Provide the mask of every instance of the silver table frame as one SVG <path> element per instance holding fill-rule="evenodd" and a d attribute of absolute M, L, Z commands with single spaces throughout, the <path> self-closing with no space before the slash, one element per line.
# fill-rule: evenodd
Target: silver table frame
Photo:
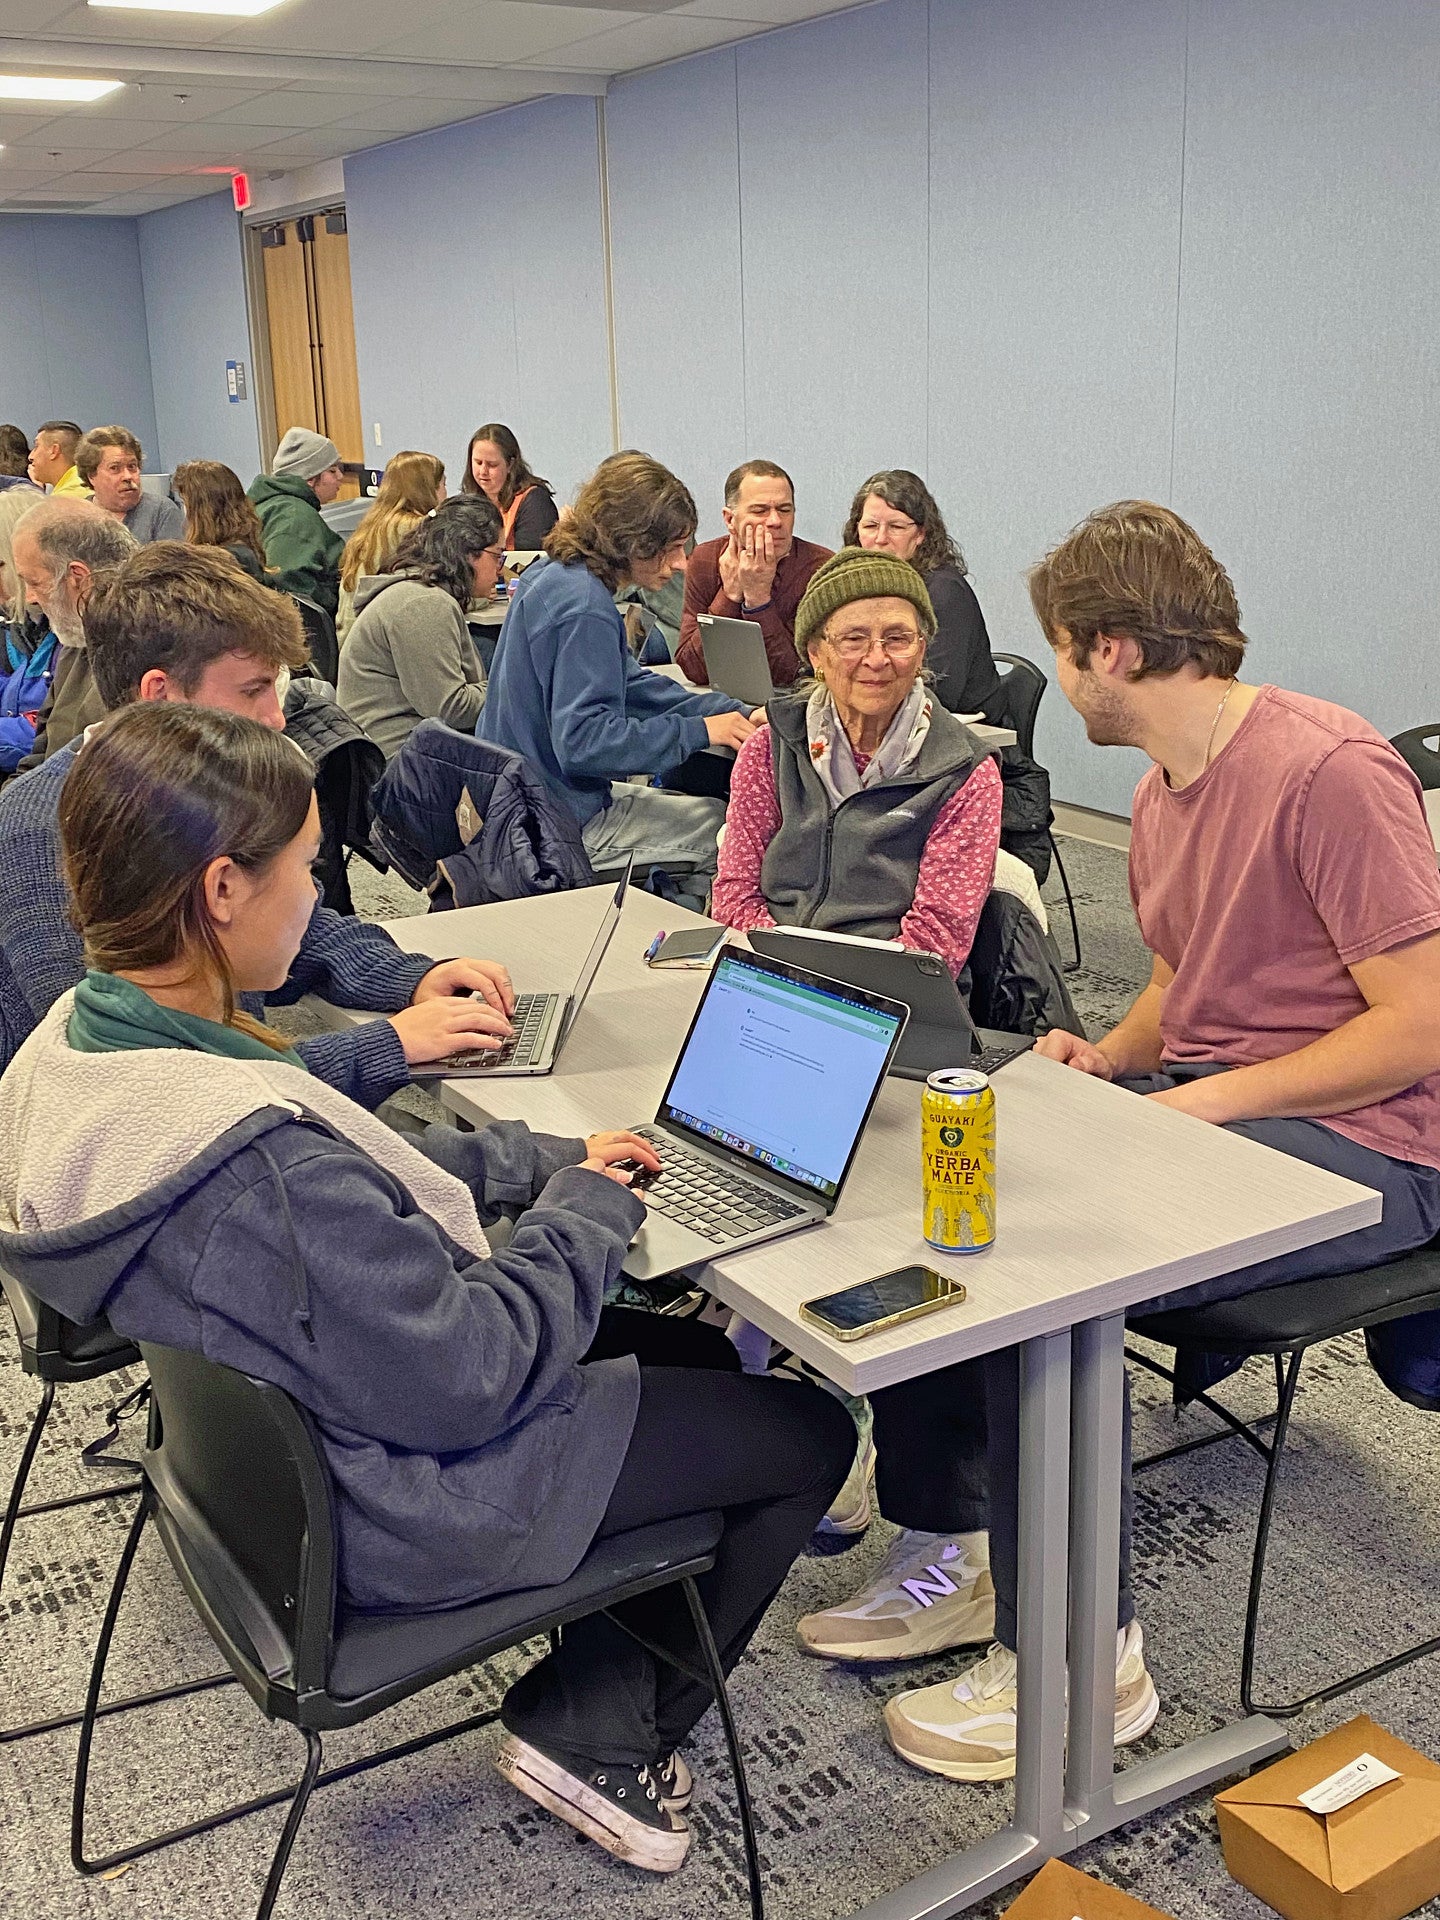
<path fill-rule="evenodd" d="M 853 1920 L 944 1920 L 1020 1877 L 1130 1821 L 1290 1747 L 1281 1723 L 1256 1715 L 1117 1773 L 1114 1764 L 1114 1688 L 1120 1513 L 1124 1314 L 1116 1314 L 1027 1341 L 1020 1348 L 1020 1405 L 1017 1765 L 1014 1814 L 1008 1825 L 857 1911 Z"/>

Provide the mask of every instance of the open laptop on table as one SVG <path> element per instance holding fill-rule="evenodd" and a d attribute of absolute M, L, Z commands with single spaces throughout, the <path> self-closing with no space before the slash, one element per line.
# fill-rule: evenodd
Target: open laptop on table
<path fill-rule="evenodd" d="M 861 989 L 905 1003 L 911 1014 L 890 1070 L 902 1078 L 921 1079 L 943 1068 L 966 1067 L 992 1074 L 1034 1045 L 1032 1038 L 978 1029 L 948 967 L 939 957 L 886 943 L 828 935 L 805 928 L 753 929 L 747 937 L 753 949 L 775 958 L 805 966 Z"/>
<path fill-rule="evenodd" d="M 498 1051 L 466 1051 L 411 1068 L 411 1079 L 489 1076 L 544 1075 L 551 1072 L 577 1020 L 620 919 L 633 863 L 633 853 L 626 862 L 572 993 L 518 993 L 512 1018 L 512 1034 Z"/>
<path fill-rule="evenodd" d="M 641 1169 L 633 1184 L 648 1203 L 647 1217 L 623 1263 L 627 1274 L 644 1280 L 824 1221 L 836 1206 L 867 1119 L 904 1029 L 907 1008 L 892 1000 L 766 956 L 726 950 L 715 964 L 653 1122 L 632 1129 L 654 1146 L 663 1164 L 658 1176 Z"/>
<path fill-rule="evenodd" d="M 714 689 L 746 702 L 753 708 L 765 705 L 776 693 L 762 629 L 756 622 L 702 613 L 697 619 L 709 683 Z"/>

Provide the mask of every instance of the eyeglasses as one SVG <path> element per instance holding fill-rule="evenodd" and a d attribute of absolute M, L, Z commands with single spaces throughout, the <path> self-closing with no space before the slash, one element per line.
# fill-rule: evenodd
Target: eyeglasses
<path fill-rule="evenodd" d="M 847 663 L 855 663 L 865 658 L 878 643 L 890 661 L 902 660 L 914 653 L 922 643 L 922 635 L 907 631 L 892 631 L 880 636 L 857 634 L 844 634 L 839 636 L 821 635 L 826 643 L 841 660 Z"/>

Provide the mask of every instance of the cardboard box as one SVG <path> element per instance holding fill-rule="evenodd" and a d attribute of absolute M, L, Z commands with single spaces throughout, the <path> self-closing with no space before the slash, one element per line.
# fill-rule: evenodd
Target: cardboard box
<path fill-rule="evenodd" d="M 1005 1920 L 1166 1920 L 1159 1911 L 1114 1888 L 1081 1873 L 1058 1860 L 1050 1860 L 1006 1912 Z"/>
<path fill-rule="evenodd" d="M 1440 1767 L 1363 1715 L 1253 1777 L 1221 1792 L 1215 1800 L 1225 1861 L 1232 1876 L 1288 1920 L 1400 1920 L 1440 1893 Z M 1312 1812 L 1298 1797 L 1346 1768 L 1367 1754 L 1398 1774 L 1333 1812 Z"/>

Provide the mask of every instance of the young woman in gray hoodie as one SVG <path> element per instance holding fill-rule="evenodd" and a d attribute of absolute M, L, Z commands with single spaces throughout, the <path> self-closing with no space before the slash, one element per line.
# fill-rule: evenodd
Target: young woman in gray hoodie
<path fill-rule="evenodd" d="M 404 539 L 382 574 L 362 577 L 355 590 L 356 616 L 341 653 L 338 681 L 339 703 L 380 747 L 388 762 L 399 751 L 422 718 L 436 718 L 458 731 L 472 733 L 485 701 L 485 677 L 465 620 L 471 599 L 486 599 L 494 590 L 502 559 L 500 515 L 487 499 L 466 497 L 445 502 Z"/>
<path fill-rule="evenodd" d="M 841 1404 L 808 1385 L 745 1375 L 718 1330 L 602 1306 L 644 1210 L 617 1161 L 659 1162 L 628 1132 L 563 1141 L 508 1123 L 467 1135 L 439 1126 L 412 1143 L 312 1076 L 278 1036 L 236 1009 L 238 995 L 283 981 L 310 917 L 319 828 L 309 763 L 278 733 L 230 713 L 181 704 L 140 703 L 107 719 L 67 778 L 60 805 L 62 857 L 90 970 L 32 1033 L 0 1081 L 0 1264 L 67 1317 L 206 1356 L 282 1387 L 314 1416 L 335 1487 L 342 1603 L 358 1610 L 429 1610 L 567 1579 L 597 1538 L 690 1512 L 724 1512 L 715 1568 L 699 1581 L 726 1667 L 734 1663 L 851 1465 L 854 1429 Z M 509 1689 L 499 1768 L 518 1788 L 620 1857 L 660 1872 L 677 1869 L 687 1853 L 689 1773 L 675 1750 L 709 1704 L 705 1689 L 665 1666 L 605 1615 L 569 1625 L 559 1646 Z M 642 1634 L 694 1652 L 684 1599 L 666 1592 L 631 1604 Z M 507 1248 L 492 1252 L 483 1228 L 504 1213 L 519 1216 Z"/>

